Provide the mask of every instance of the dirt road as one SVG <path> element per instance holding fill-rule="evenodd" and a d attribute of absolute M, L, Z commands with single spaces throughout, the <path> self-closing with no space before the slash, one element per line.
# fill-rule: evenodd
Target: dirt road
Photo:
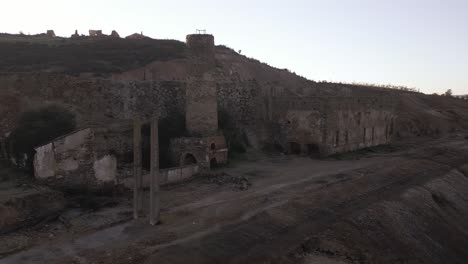
<path fill-rule="evenodd" d="M 437 256 L 429 252 L 433 244 L 425 244 L 424 239 L 428 239 L 438 243 L 450 243 L 450 238 L 443 235 L 434 238 L 426 232 L 416 234 L 426 238 L 412 238 L 419 243 L 412 244 L 412 252 L 405 248 L 407 238 L 402 231 L 409 220 L 394 224 L 395 219 L 413 219 L 436 228 L 438 220 L 450 221 L 449 225 L 443 227 L 447 235 L 455 236 L 461 247 L 468 242 L 468 227 L 462 220 L 468 220 L 468 196 L 462 193 L 468 191 L 467 178 L 456 169 L 468 162 L 468 142 L 460 136 L 399 149 L 395 152 L 369 155 L 360 159 L 336 160 L 315 160 L 297 157 L 272 157 L 254 162 L 245 162 L 224 170 L 231 176 L 247 176 L 252 184 L 248 190 L 240 191 L 230 184 L 218 185 L 199 179 L 180 185 L 164 188 L 162 195 L 162 224 L 154 227 L 148 225 L 146 219 L 131 221 L 91 233 L 65 236 L 0 259 L 2 263 L 261 263 L 268 262 L 289 263 L 333 263 L 364 262 L 397 263 L 399 256 L 401 261 L 439 263 Z M 422 203 L 432 205 L 424 210 L 405 203 L 409 192 L 421 193 L 429 191 L 429 198 Z M 440 179 L 454 187 L 448 192 L 458 196 L 453 198 L 424 186 Z M 444 255 L 453 263 L 464 260 L 465 253 L 455 248 Z M 438 210 L 442 205 L 458 208 L 447 216 Z M 405 217 L 413 210 L 421 210 L 419 216 L 428 214 L 432 217 Z M 373 237 L 380 238 L 379 242 L 367 244 Z M 403 210 L 402 204 L 410 207 Z M 440 219 L 432 216 L 441 214 Z"/>

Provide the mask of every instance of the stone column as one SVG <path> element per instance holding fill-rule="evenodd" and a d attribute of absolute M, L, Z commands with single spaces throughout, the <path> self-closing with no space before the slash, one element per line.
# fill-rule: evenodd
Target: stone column
<path fill-rule="evenodd" d="M 160 198 L 159 175 L 159 153 L 158 130 L 158 118 L 153 118 L 151 121 L 151 172 L 150 195 L 150 224 L 155 225 L 159 222 L 160 206 Z"/>
<path fill-rule="evenodd" d="M 133 200 L 134 214 L 134 218 L 137 219 L 142 212 L 143 197 L 142 178 L 142 154 L 141 131 L 141 120 L 137 118 L 134 120 L 133 133 L 133 167 L 134 181 Z"/>
<path fill-rule="evenodd" d="M 7 160 L 8 155 L 7 152 L 7 146 L 5 141 L 7 140 L 5 139 L 0 141 L 0 152 L 1 150 L 0 156 L 0 160 Z"/>

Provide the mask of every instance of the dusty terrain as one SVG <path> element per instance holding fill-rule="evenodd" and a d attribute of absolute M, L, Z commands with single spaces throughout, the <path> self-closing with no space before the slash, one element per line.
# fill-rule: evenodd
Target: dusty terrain
<path fill-rule="evenodd" d="M 131 192 L 118 190 L 110 193 L 61 193 L 39 185 L 17 171 L 0 166 L 0 213 L 4 216 L 0 225 L 0 263 L 331 263 L 468 263 L 468 120 L 468 104 L 464 100 L 375 87 L 310 81 L 284 69 L 277 69 L 241 55 L 226 47 L 217 46 L 215 72 L 219 82 L 231 83 L 239 94 L 246 83 L 254 80 L 254 86 L 245 85 L 248 95 L 254 93 L 293 96 L 394 96 L 398 99 L 394 144 L 318 160 L 306 157 L 263 154 L 253 150 L 226 167 L 184 183 L 162 188 L 162 224 L 150 227 L 147 217 L 132 221 Z M 90 121 L 107 125 L 125 111 L 131 116 L 132 97 L 139 91 L 149 104 L 136 104 L 151 113 L 162 111 L 156 103 L 162 95 L 153 91 L 150 97 L 143 92 L 158 88 L 151 81 L 163 81 L 168 91 L 179 91 L 192 71 L 184 43 L 167 40 L 125 40 L 79 41 L 58 39 L 51 42 L 18 43 L 10 41 L 0 42 L 0 116 L 0 138 L 11 132 L 19 113 L 31 107 L 38 107 L 46 103 L 65 105 L 75 112 L 83 127 Z M 170 92 L 166 96 L 171 99 L 178 94 Z"/>
<path fill-rule="evenodd" d="M 115 202 L 90 211 L 68 209 L 54 221 L 2 236 L 0 246 L 3 256 L 2 263 L 392 263 L 466 263 L 468 256 L 468 179 L 464 165 L 468 164 L 468 142 L 463 134 L 453 134 L 438 140 L 421 139 L 417 141 L 397 143 L 390 148 L 376 149 L 372 152 L 340 156 L 317 161 L 306 157 L 266 156 L 253 153 L 243 160 L 210 176 L 206 175 L 183 184 L 165 187 L 162 194 L 162 223 L 155 227 L 148 225 L 146 217 L 132 222 L 129 198 L 124 195 L 112 198 Z"/>

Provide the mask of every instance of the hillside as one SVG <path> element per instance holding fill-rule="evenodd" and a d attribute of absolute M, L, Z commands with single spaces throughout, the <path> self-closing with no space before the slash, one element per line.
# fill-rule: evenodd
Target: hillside
<path fill-rule="evenodd" d="M 289 70 L 276 68 L 211 42 L 208 56 L 199 55 L 189 43 L 167 40 L 92 39 L 36 38 L 0 36 L 0 155 L 0 212 L 0 262 L 8 264 L 45 262 L 50 263 L 329 263 L 461 263 L 468 263 L 468 101 L 447 96 L 429 95 L 381 86 L 320 82 L 306 79 Z M 158 130 L 159 140 L 153 140 L 154 131 L 147 122 L 140 130 L 144 205 L 138 220 L 134 220 L 132 188 L 138 171 L 136 130 L 130 126 L 137 119 L 149 120 L 157 115 L 160 120 Z M 40 139 L 44 126 L 51 137 L 30 147 L 34 162 L 34 179 L 12 167 L 9 161 L 20 160 L 15 165 L 24 169 L 28 163 L 20 161 L 24 153 L 14 151 L 13 146 L 27 143 L 28 139 Z M 174 181 L 160 187 L 156 194 L 160 203 L 160 223 L 155 226 L 148 224 L 150 175 L 159 175 L 159 184 L 171 177 Z M 187 121 L 209 126 L 209 132 L 191 133 Z M 150 166 L 150 153 L 159 153 L 159 167 Z M 56 138 L 68 124 L 77 132 Z M 220 152 L 226 164 L 209 157 Z M 188 168 L 200 173 L 186 176 L 183 170 Z M 171 155 L 179 146 L 182 155 Z M 24 119 L 20 114 L 32 110 Z"/>
<path fill-rule="evenodd" d="M 99 75 L 116 72 L 121 72 L 142 66 L 154 61 L 162 61 L 185 57 L 185 45 L 181 42 L 170 40 L 138 39 L 114 39 L 110 38 L 104 39 L 57 39 L 46 41 L 42 40 L 24 41 L 7 41 L 9 38 L 0 37 L 0 72 L 32 72 L 37 71 L 54 72 L 58 72 L 75 75 L 83 73 L 92 73 L 95 75 Z"/>
<path fill-rule="evenodd" d="M 186 46 L 181 41 L 145 39 L 138 40 L 126 39 L 66 39 L 62 38 L 46 39 L 10 39 L 0 36 L 0 92 L 2 104 L 0 111 L 2 115 L 0 131 L 3 134 L 10 130 L 18 113 L 32 106 L 40 106 L 46 100 L 50 103 L 64 104 L 76 113 L 83 121 L 97 123 L 123 115 L 126 119 L 133 115 L 131 109 L 145 107 L 144 112 L 150 113 L 159 107 L 153 108 L 149 104 L 171 105 L 164 102 L 164 96 L 151 87 L 159 87 L 170 94 L 181 94 L 184 81 L 191 77 L 192 65 L 188 62 Z M 248 96 L 252 92 L 247 89 L 246 83 L 254 83 L 254 93 L 259 95 L 308 97 L 321 96 L 396 96 L 399 103 L 397 109 L 400 121 L 398 129 L 400 137 L 417 136 L 435 136 L 467 127 L 468 112 L 466 101 L 438 96 L 428 96 L 413 92 L 371 86 L 312 81 L 297 75 L 289 70 L 275 68 L 259 61 L 242 55 L 224 46 L 217 46 L 215 52 L 216 64 L 214 75 L 217 82 L 239 90 L 230 92 L 234 97 L 236 93 Z M 130 96 L 136 88 L 145 92 L 140 95 L 142 101 L 138 103 Z M 183 105 L 179 102 L 172 105 Z M 182 83 L 174 85 L 174 81 Z"/>

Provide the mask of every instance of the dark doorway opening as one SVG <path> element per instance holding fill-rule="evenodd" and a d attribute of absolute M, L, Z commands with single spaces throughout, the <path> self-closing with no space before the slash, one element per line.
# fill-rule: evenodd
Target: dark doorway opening
<path fill-rule="evenodd" d="M 212 143 L 210 148 L 212 149 L 210 150 L 216 150 L 216 146 L 215 143 Z"/>
<path fill-rule="evenodd" d="M 299 143 L 295 142 L 291 142 L 289 143 L 290 153 L 293 154 L 297 155 L 301 154 L 302 150 L 301 152 L 301 145 Z"/>
<path fill-rule="evenodd" d="M 210 168 L 214 169 L 212 168 L 216 168 L 218 167 L 218 163 L 216 159 L 217 158 L 212 158 L 210 161 Z"/>
<path fill-rule="evenodd" d="M 314 144 L 307 144 L 307 151 L 308 155 L 312 158 L 319 158 L 320 156 L 320 150 L 318 145 Z"/>
<path fill-rule="evenodd" d="M 184 165 L 188 165 L 197 164 L 197 160 L 196 159 L 192 154 L 188 153 L 187 153 L 184 158 L 183 166 Z"/>

